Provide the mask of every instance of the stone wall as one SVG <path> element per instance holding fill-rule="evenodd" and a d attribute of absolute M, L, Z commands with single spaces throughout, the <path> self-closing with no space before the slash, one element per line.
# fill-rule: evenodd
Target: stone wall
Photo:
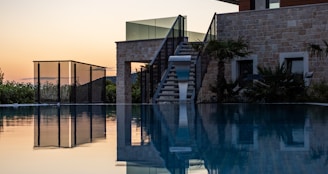
<path fill-rule="evenodd" d="M 117 103 L 132 103 L 131 90 L 131 82 L 130 78 L 131 74 L 131 62 L 140 62 L 149 63 L 154 56 L 155 56 L 156 52 L 159 48 L 161 43 L 162 43 L 163 39 L 157 39 L 153 40 L 142 40 L 134 41 L 116 42 L 117 48 L 117 70 L 116 93 L 116 99 Z"/>
<path fill-rule="evenodd" d="M 272 67 L 278 65 L 279 61 L 279 57 L 281 54 L 299 52 L 308 54 L 307 43 L 313 43 L 320 44 L 324 47 L 322 40 L 328 40 L 328 23 L 327 19 L 328 13 L 328 3 L 324 3 L 322 4 L 288 7 L 276 9 L 253 11 L 245 11 L 236 13 L 224 14 L 218 14 L 218 35 L 219 39 L 236 39 L 239 37 L 243 37 L 249 41 L 250 49 L 258 58 L 258 65 L 268 67 Z M 328 58 L 309 57 L 308 63 L 309 71 L 314 71 L 312 82 L 317 82 L 321 80 L 328 80 Z"/>
<path fill-rule="evenodd" d="M 295 6 L 300 5 L 315 4 L 320 3 L 324 3 L 328 2 L 327 0 L 296 0 L 280 0 L 280 7 Z M 239 11 L 251 10 L 251 1 L 253 0 L 239 0 Z"/>
<path fill-rule="evenodd" d="M 155 54 L 163 40 L 164 39 L 155 39 L 153 40 L 144 40 L 132 41 L 116 42 L 117 46 L 117 59 L 120 60 L 128 61 L 133 62 L 148 62 Z"/>
<path fill-rule="evenodd" d="M 206 73 L 202 82 L 202 86 L 197 96 L 197 103 L 202 103 L 215 102 L 216 100 L 216 94 L 210 90 L 211 88 L 211 86 L 215 86 L 215 84 L 217 77 L 217 72 L 218 62 L 215 60 L 211 60 L 207 68 L 207 73 Z"/>
<path fill-rule="evenodd" d="M 217 14 L 218 25 L 218 37 L 223 40 L 228 39 L 238 39 L 238 37 L 243 37 L 249 41 L 250 50 L 252 51 L 252 56 L 257 57 L 257 62 L 259 66 L 272 67 L 277 66 L 280 62 L 280 55 L 296 53 L 308 56 L 308 71 L 314 72 L 313 78 L 311 80 L 311 84 L 318 82 L 321 80 L 328 80 L 328 57 L 324 57 L 320 58 L 316 57 L 310 57 L 307 48 L 307 43 L 314 43 L 319 44 L 324 47 L 322 40 L 328 40 L 328 23 L 327 19 L 328 13 L 328 3 L 321 4 L 289 7 L 267 10 L 247 11 L 225 14 Z M 199 92 L 197 102 L 209 102 L 215 94 L 209 91 L 209 85 L 215 82 L 217 70 L 213 63 L 210 63 L 206 74 L 203 80 L 202 88 Z M 227 81 L 233 81 L 232 74 L 233 69 L 231 63 L 227 63 L 225 67 L 225 73 Z"/>

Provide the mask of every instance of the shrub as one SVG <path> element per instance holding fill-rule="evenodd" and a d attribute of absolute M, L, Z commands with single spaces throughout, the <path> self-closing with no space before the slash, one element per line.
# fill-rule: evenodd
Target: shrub
<path fill-rule="evenodd" d="M 258 67 L 259 74 L 262 78 L 261 80 L 247 87 L 247 88 L 244 94 L 250 102 L 293 102 L 302 101 L 306 98 L 305 87 L 303 77 L 296 74 L 289 73 L 284 63 L 281 66 L 277 65 L 273 71 L 271 68 L 262 67 Z"/>
<path fill-rule="evenodd" d="M 116 84 L 108 80 L 106 82 L 106 102 L 111 103 L 115 103 L 116 101 Z"/>
<path fill-rule="evenodd" d="M 0 85 L 0 104 L 4 104 L 21 103 L 33 103 L 34 101 L 34 87 L 33 85 L 29 83 L 25 84 L 12 81 L 11 82 L 7 81 L 7 82 Z"/>
<path fill-rule="evenodd" d="M 328 83 L 326 81 L 322 81 L 318 83 L 314 83 L 309 90 L 309 97 L 310 101 L 315 102 L 328 102 Z"/>

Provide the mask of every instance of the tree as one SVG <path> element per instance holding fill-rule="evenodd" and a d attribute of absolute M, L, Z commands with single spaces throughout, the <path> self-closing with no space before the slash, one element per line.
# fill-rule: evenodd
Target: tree
<path fill-rule="evenodd" d="M 0 85 L 4 84 L 3 83 L 4 78 L 4 74 L 1 69 L 0 67 Z"/>
<path fill-rule="evenodd" d="M 222 102 L 223 101 L 223 97 L 224 91 L 227 87 L 227 85 L 225 77 L 225 63 L 236 57 L 245 57 L 251 53 L 248 49 L 248 42 L 244 40 L 241 36 L 238 40 L 234 40 L 230 39 L 226 41 L 222 40 L 211 40 L 205 47 L 205 54 L 208 54 L 214 58 L 218 60 L 218 72 L 215 86 L 216 90 L 217 98 L 218 102 Z"/>
<path fill-rule="evenodd" d="M 133 82 L 132 87 L 132 103 L 141 103 L 141 72 L 137 70 L 136 71 L 136 76 L 137 74 L 136 80 L 137 81 Z"/>
<path fill-rule="evenodd" d="M 111 103 L 115 103 L 116 101 L 116 84 L 109 80 L 107 80 L 106 83 L 106 102 Z"/>
<path fill-rule="evenodd" d="M 308 45 L 308 49 L 310 53 L 311 58 L 313 56 L 322 57 L 323 55 L 328 56 L 328 42 L 325 40 L 323 40 L 323 42 L 325 46 L 325 48 L 322 48 L 319 44 L 309 43 Z"/>

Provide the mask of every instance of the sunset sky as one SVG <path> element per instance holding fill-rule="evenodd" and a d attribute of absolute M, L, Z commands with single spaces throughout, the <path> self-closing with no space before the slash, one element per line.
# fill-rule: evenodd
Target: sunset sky
<path fill-rule="evenodd" d="M 116 46 L 115 41 L 125 41 L 125 22 L 129 21 L 158 18 L 169 17 L 181 15 L 187 16 L 187 21 L 188 31 L 206 32 L 212 17 L 215 12 L 220 13 L 234 12 L 238 10 L 237 6 L 213 0 L 168 0 L 164 1 L 150 0 L 127 0 L 123 1 L 101 0 L 0 0 L 0 67 L 5 76 L 5 80 L 13 80 L 23 82 L 32 82 L 33 74 L 33 60 L 74 60 L 107 67 L 107 75 L 116 75 Z"/>

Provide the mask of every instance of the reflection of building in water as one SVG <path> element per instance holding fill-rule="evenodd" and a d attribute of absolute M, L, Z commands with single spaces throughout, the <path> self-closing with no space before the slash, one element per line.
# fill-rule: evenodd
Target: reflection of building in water
<path fill-rule="evenodd" d="M 274 173 L 309 173 L 325 173 L 328 169 L 328 134 L 323 130 L 327 130 L 328 126 L 324 121 L 315 119 L 316 114 L 313 114 L 310 108 L 298 105 L 231 105 L 219 106 L 215 104 L 213 105 L 200 105 L 199 108 L 206 133 L 210 137 L 212 153 L 207 153 L 204 157 L 206 168 L 212 172 L 209 173 L 227 173 L 231 174 L 238 173 L 271 173 L 275 171 Z M 321 113 L 319 115 L 328 115 L 328 110 L 325 114 Z M 241 172 L 240 168 L 248 169 Z M 322 120 L 328 120 L 327 116 Z"/>
<path fill-rule="evenodd" d="M 253 122 L 254 121 L 252 118 L 248 117 L 244 118 L 240 118 L 237 123 L 235 123 L 231 124 L 231 142 L 233 146 L 237 148 L 248 149 L 254 149 L 254 150 L 258 148 L 258 132 Z"/>
<path fill-rule="evenodd" d="M 284 151 L 308 151 L 310 150 L 309 146 L 310 140 L 309 141 L 310 125 L 309 118 L 305 118 L 305 120 L 304 124 L 299 124 L 295 126 L 291 126 L 291 127 L 280 139 L 280 149 Z"/>
<path fill-rule="evenodd" d="M 0 132 L 3 132 L 3 116 L 0 115 Z"/>
<path fill-rule="evenodd" d="M 34 108 L 29 106 L 25 106 L 23 107 L 0 107 L 0 132 L 5 130 L 7 127 L 16 126 L 24 126 L 33 124 L 34 118 L 33 120 Z"/>
<path fill-rule="evenodd" d="M 227 105 L 203 104 L 191 109 L 187 108 L 187 116 L 188 124 L 181 124 L 179 105 L 161 105 L 153 107 L 144 107 L 140 117 L 139 138 L 133 138 L 133 132 L 132 128 L 136 119 L 132 117 L 131 106 L 118 106 L 117 129 L 118 134 L 117 161 L 127 161 L 127 173 L 131 174 L 138 173 L 193 173 L 196 167 L 206 173 L 221 173 L 225 174 L 244 173 L 280 173 L 284 174 L 295 173 L 320 173 L 325 174 L 328 169 L 328 121 L 328 110 L 323 107 L 315 109 L 298 105 L 258 105 L 236 104 Z M 140 140 L 140 143 L 133 143 L 134 140 Z M 194 108 L 196 114 L 190 114 Z"/>
<path fill-rule="evenodd" d="M 202 134 L 199 121 L 195 116 L 195 110 L 191 105 L 187 106 L 183 111 L 178 110 L 182 107 L 178 105 L 169 105 L 143 106 L 140 123 L 140 134 L 142 143 L 134 145 L 131 133 L 135 133 L 130 128 L 134 126 L 130 123 L 135 119 L 132 119 L 131 106 L 124 105 L 126 106 L 117 106 L 117 125 L 118 138 L 117 153 L 117 161 L 127 161 L 127 173 L 131 174 L 140 172 L 143 173 L 189 173 L 186 171 L 194 169 L 205 170 L 203 164 L 198 158 L 200 151 L 197 144 L 207 136 L 198 136 Z M 178 115 L 180 114 L 187 114 L 185 115 Z"/>
<path fill-rule="evenodd" d="M 98 106 L 94 105 L 90 106 L 85 105 L 81 106 L 72 106 L 50 107 L 38 107 L 36 111 L 35 119 L 34 138 L 34 147 L 74 147 L 83 144 L 92 142 L 96 139 L 101 138 L 105 138 L 106 129 L 106 125 L 105 106 Z"/>

